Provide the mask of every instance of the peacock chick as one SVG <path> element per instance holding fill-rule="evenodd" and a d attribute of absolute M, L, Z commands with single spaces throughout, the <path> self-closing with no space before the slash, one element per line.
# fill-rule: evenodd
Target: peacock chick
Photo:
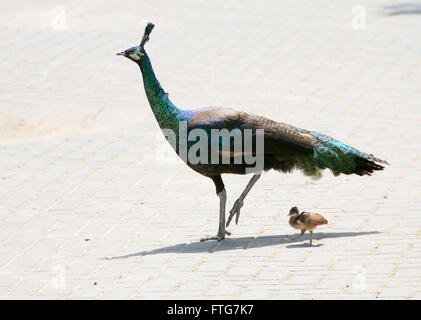
<path fill-rule="evenodd" d="M 310 212 L 306 212 L 304 211 L 300 213 L 298 207 L 295 206 L 290 209 L 289 215 L 289 223 L 292 228 L 301 230 L 301 234 L 299 237 L 303 235 L 307 229 L 310 233 L 310 245 L 312 245 L 312 234 L 314 229 L 319 225 L 328 224 L 328 221 L 321 215 L 316 213 Z M 298 237 L 294 238 L 295 239 Z"/>

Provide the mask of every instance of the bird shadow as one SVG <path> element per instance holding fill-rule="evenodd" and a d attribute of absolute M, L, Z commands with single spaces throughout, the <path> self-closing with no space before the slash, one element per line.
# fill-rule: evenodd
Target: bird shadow
<path fill-rule="evenodd" d="M 315 248 L 323 246 L 324 244 L 319 243 L 317 244 L 311 244 L 311 245 L 307 242 L 306 242 L 299 244 L 287 245 L 286 248 L 290 248 L 288 249 L 295 248 Z"/>
<path fill-rule="evenodd" d="M 278 235 L 251 237 L 227 238 L 220 242 L 214 241 L 207 241 L 203 242 L 197 241 L 189 243 L 181 243 L 169 246 L 162 247 L 148 251 L 141 251 L 125 255 L 103 258 L 108 260 L 129 258 L 141 256 L 170 253 L 196 253 L 205 252 L 212 253 L 217 251 L 238 250 L 242 250 L 252 248 L 259 248 L 277 245 L 281 245 L 286 244 L 287 248 L 319 247 L 323 245 L 319 243 L 311 246 L 307 243 L 309 240 L 309 235 L 305 235 L 298 238 L 291 238 L 291 235 Z M 377 231 L 370 231 L 366 232 L 351 232 L 329 233 L 318 233 L 313 235 L 315 240 L 321 240 L 331 238 L 353 237 L 371 235 L 381 233 Z"/>
<path fill-rule="evenodd" d="M 421 4 L 413 3 L 401 3 L 403 4 L 399 4 L 383 6 L 384 14 L 388 16 L 403 15 L 408 15 L 421 14 Z"/>

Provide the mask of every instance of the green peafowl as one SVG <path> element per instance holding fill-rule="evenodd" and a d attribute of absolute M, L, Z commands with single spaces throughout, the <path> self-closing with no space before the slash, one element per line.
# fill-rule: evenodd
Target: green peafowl
<path fill-rule="evenodd" d="M 160 127 L 163 131 L 170 130 L 174 132 L 175 144 L 171 143 L 178 155 L 185 161 L 188 166 L 197 172 L 213 180 L 220 203 L 219 216 L 219 228 L 216 236 L 200 239 L 203 240 L 223 240 L 225 236 L 230 234 L 226 229 L 235 215 L 237 224 L 244 200 L 251 189 L 261 176 L 261 172 L 272 169 L 286 173 L 296 169 L 301 170 L 305 175 L 317 178 L 321 176 L 321 170 L 330 169 L 335 176 L 341 174 L 371 175 L 375 171 L 384 169 L 385 161 L 346 145 L 324 134 L 295 127 L 291 125 L 274 121 L 264 117 L 228 108 L 204 108 L 193 110 L 184 110 L 177 107 L 170 101 L 168 95 L 162 88 L 154 73 L 150 59 L 144 48 L 154 25 L 150 23 L 145 27 L 145 32 L 140 44 L 117 54 L 125 57 L 135 62 L 140 68 L 143 78 L 144 89 L 151 108 Z M 235 201 L 225 224 L 225 211 L 227 196 L 224 184 L 220 174 L 237 174 L 254 173 L 240 197 Z M 193 161 L 188 157 L 181 157 L 182 151 L 190 153 L 197 146 L 198 140 L 188 140 L 181 134 L 183 125 L 187 134 L 199 129 L 208 134 L 204 139 L 208 142 L 209 153 L 199 149 L 197 154 L 203 153 L 205 160 L 213 157 L 215 153 L 232 161 Z M 212 134 L 215 129 L 222 130 L 227 129 L 245 135 L 249 131 L 252 141 L 252 150 L 236 149 L 238 143 L 230 135 L 228 141 L 220 138 L 212 139 Z M 258 167 L 245 160 L 246 155 L 255 156 L 263 156 L 263 164 L 260 169 L 251 170 Z M 264 149 L 257 149 L 258 136 L 263 141 Z"/>

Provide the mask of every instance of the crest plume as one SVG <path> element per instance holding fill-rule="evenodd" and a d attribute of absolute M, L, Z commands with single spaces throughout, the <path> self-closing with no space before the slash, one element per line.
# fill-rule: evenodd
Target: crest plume
<path fill-rule="evenodd" d="M 148 23 L 146 27 L 145 26 L 145 31 L 143 37 L 141 41 L 140 46 L 144 46 L 145 43 L 149 40 L 149 36 L 152 31 L 154 27 L 154 24 L 152 23 Z"/>

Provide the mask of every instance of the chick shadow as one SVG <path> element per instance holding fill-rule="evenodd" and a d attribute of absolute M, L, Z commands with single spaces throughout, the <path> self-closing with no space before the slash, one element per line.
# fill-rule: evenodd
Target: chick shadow
<path fill-rule="evenodd" d="M 218 251 L 241 250 L 252 248 L 259 248 L 280 245 L 286 245 L 287 248 L 316 248 L 322 246 L 322 243 L 314 244 L 310 246 L 309 241 L 309 235 L 304 235 L 300 237 L 295 237 L 297 235 L 286 234 L 282 235 L 277 235 L 254 237 L 227 238 L 220 242 L 214 241 L 207 241 L 203 242 L 197 241 L 189 243 L 180 243 L 175 245 L 167 246 L 148 251 L 142 251 L 125 255 L 103 258 L 108 260 L 132 258 L 132 257 L 152 255 L 158 254 L 177 253 L 183 254 L 188 253 L 197 253 L 204 252 L 213 253 Z M 367 232 L 352 232 L 330 233 L 321 233 L 313 234 L 313 239 L 319 241 L 323 241 L 324 239 L 362 236 L 366 236 L 381 233 L 377 231 L 369 231 Z"/>
<path fill-rule="evenodd" d="M 311 244 L 307 242 L 304 242 L 300 244 L 287 245 L 286 248 L 292 249 L 295 248 L 315 248 L 323 246 L 325 244 L 319 243 L 315 244 Z M 314 238 L 313 241 L 315 240 Z M 315 239 L 318 240 L 320 239 Z"/>

